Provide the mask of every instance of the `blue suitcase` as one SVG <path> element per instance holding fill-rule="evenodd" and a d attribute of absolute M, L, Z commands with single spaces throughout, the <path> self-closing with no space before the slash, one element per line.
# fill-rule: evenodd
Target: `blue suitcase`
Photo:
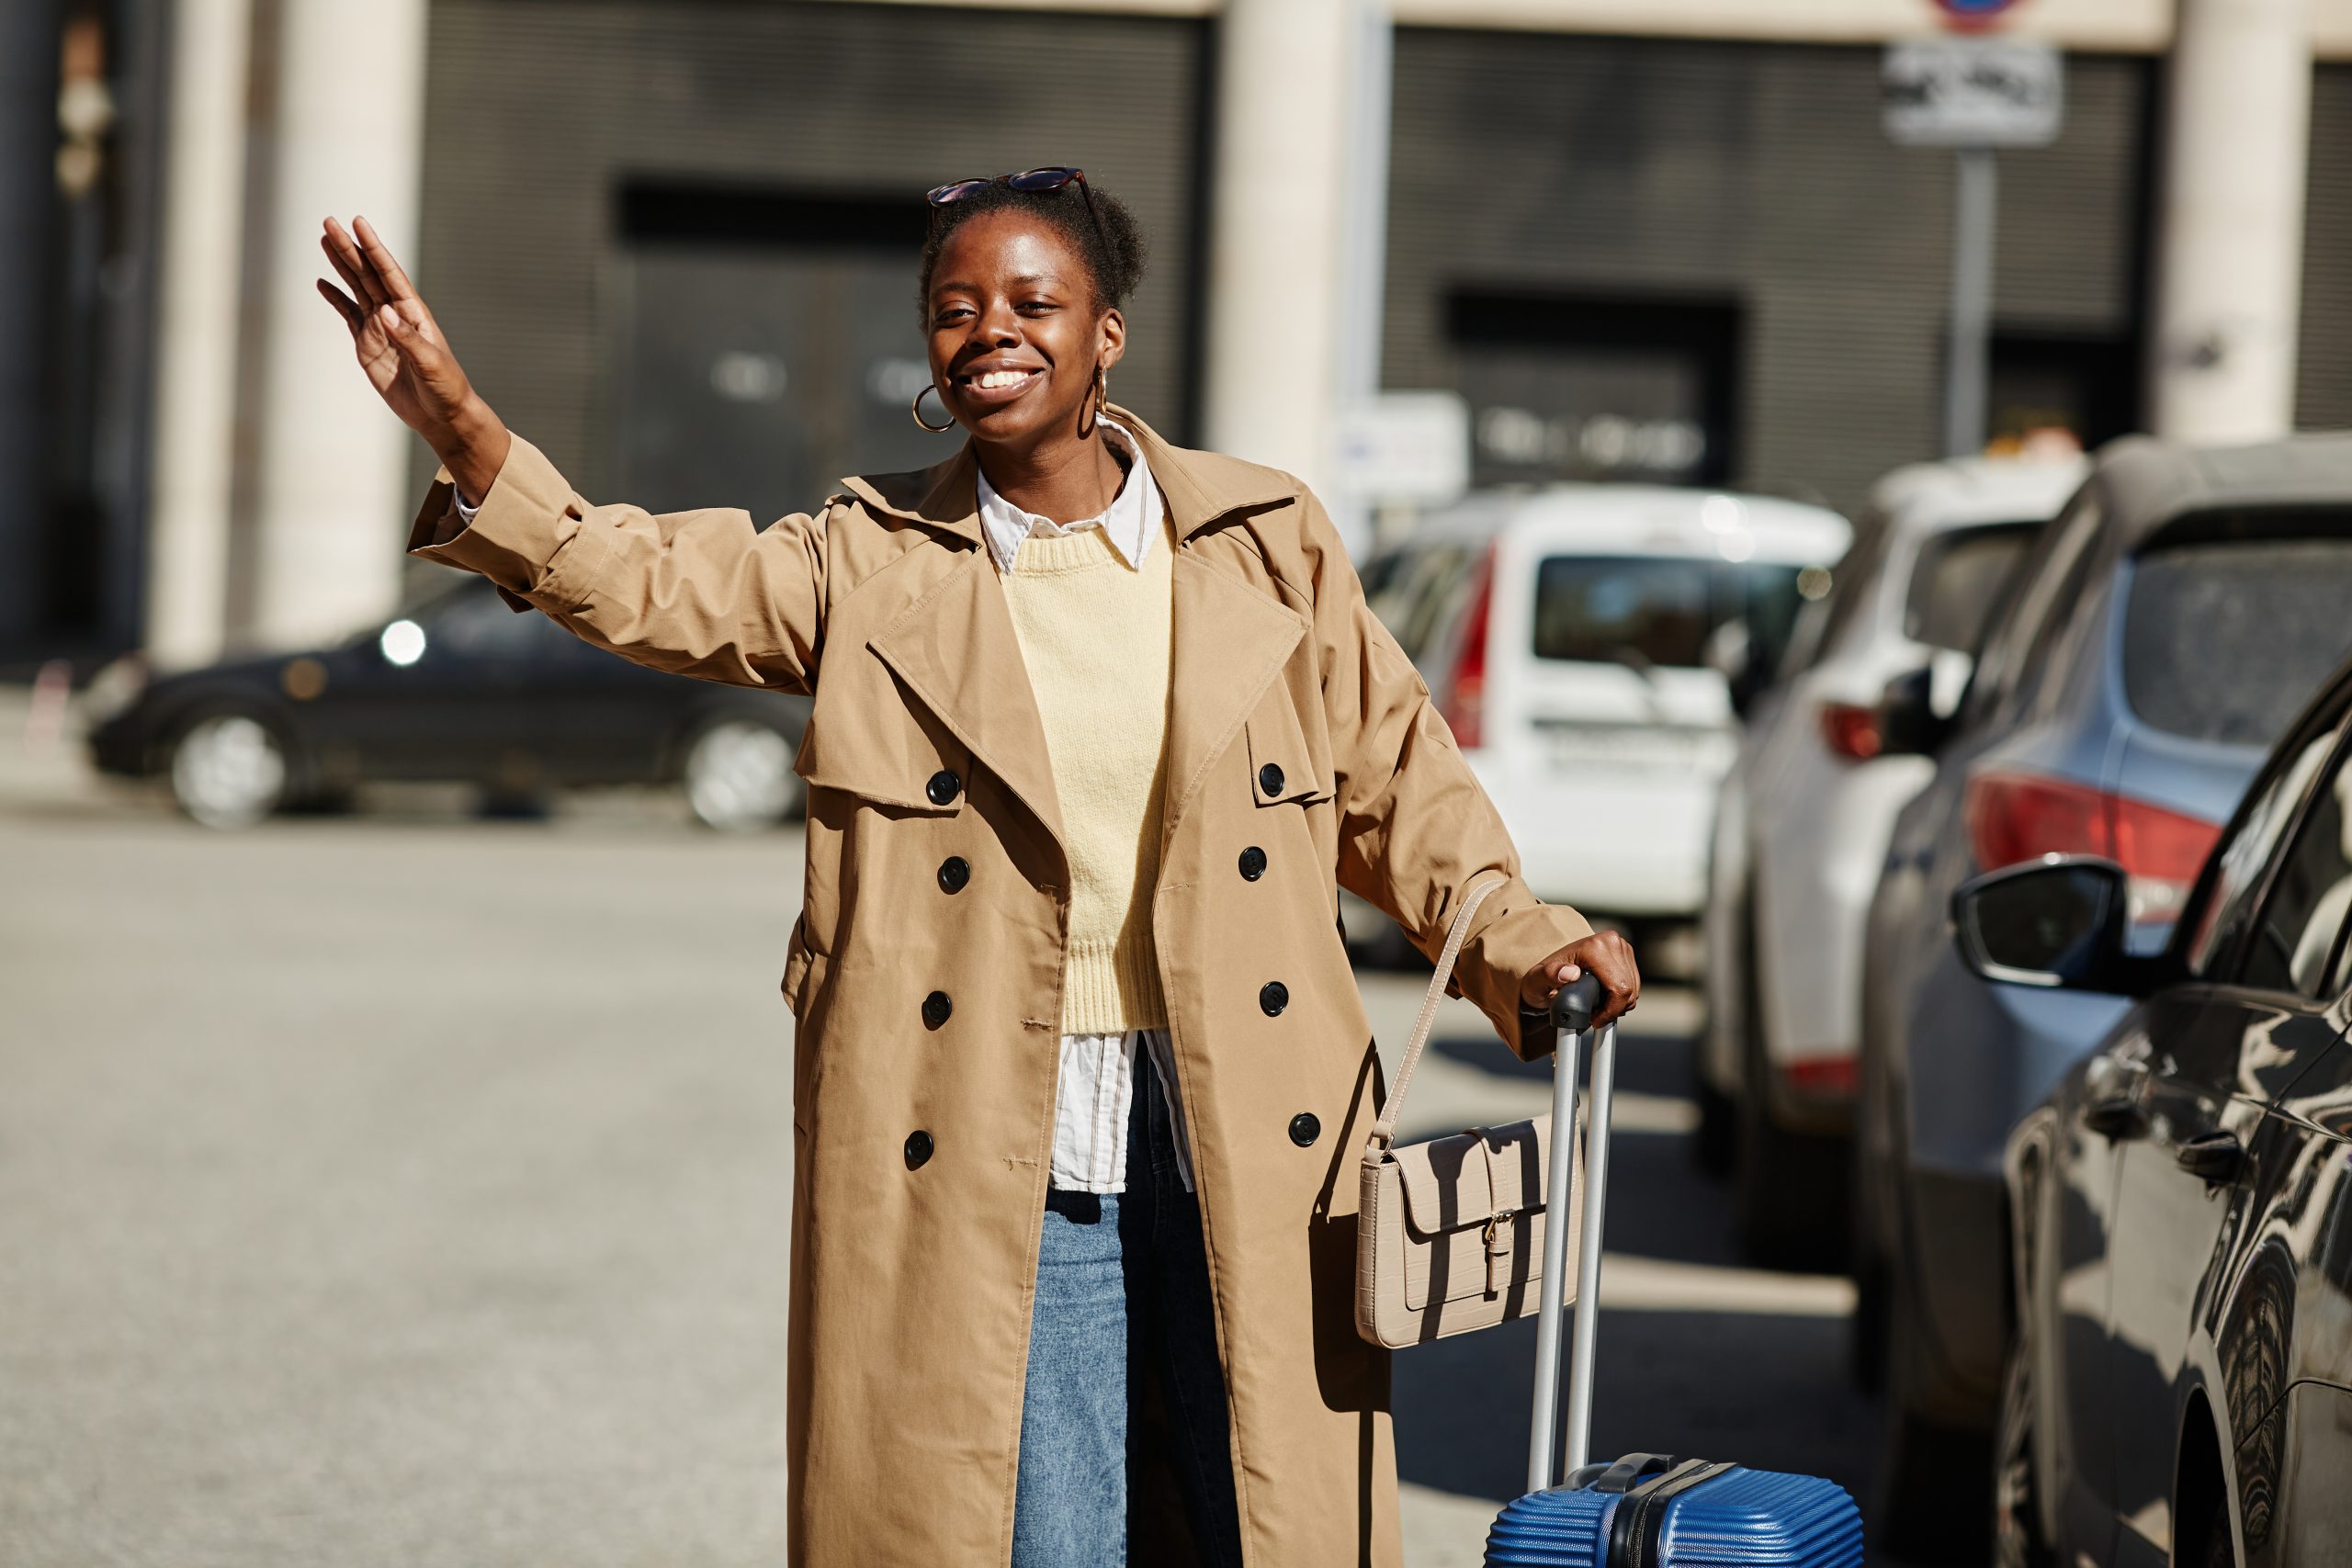
<path fill-rule="evenodd" d="M 1860 1568 L 1863 1559 L 1861 1516 L 1845 1489 L 1826 1479 L 1753 1470 L 1735 1464 L 1636 1453 L 1607 1465 L 1587 1464 L 1615 1043 L 1613 1024 L 1589 1037 L 1600 987 L 1589 976 L 1563 989 L 1555 1010 L 1564 1040 L 1555 1056 L 1553 1127 L 1575 1129 L 1578 1054 L 1589 1042 L 1591 1068 L 1565 1453 L 1566 1481 L 1554 1484 L 1559 1354 L 1563 1329 L 1566 1224 L 1546 1226 L 1528 1493 L 1504 1508 L 1489 1533 L 1485 1562 L 1497 1568 Z M 1572 1158 L 1551 1160 L 1547 1213 L 1566 1214 Z"/>

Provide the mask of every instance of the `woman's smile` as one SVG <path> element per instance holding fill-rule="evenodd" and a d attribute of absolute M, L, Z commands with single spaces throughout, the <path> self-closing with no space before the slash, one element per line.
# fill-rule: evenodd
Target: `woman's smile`
<path fill-rule="evenodd" d="M 955 385 L 960 399 L 967 404 L 994 410 L 1014 401 L 1046 378 L 1044 367 L 1014 364 L 996 360 L 977 362 L 955 376 Z"/>

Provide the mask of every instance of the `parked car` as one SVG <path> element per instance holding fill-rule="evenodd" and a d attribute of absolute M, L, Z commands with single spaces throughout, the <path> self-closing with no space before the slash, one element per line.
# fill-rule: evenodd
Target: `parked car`
<path fill-rule="evenodd" d="M 1993 1517 L 2001 1563 L 2332 1566 L 2352 1555 L 2352 1047 L 2344 1032 L 2352 1011 L 2352 769 L 2346 757 L 2352 668 L 2346 669 L 2274 752 L 2205 868 L 2165 950 L 2153 958 L 2132 936 L 2130 873 L 2112 860 L 2066 856 L 1976 879 L 1954 905 L 1963 956 L 1975 973 L 2007 988 L 2040 987 L 2125 998 L 2130 1013 L 2007 1140 L 2004 1166 L 2011 1261 Z"/>
<path fill-rule="evenodd" d="M 2060 852 L 2105 855 L 2126 868 L 2135 936 L 2151 946 L 2163 941 L 2220 830 L 2275 739 L 2352 643 L 2352 437 L 2329 436 L 2200 452 L 2136 437 L 2102 449 L 2086 486 L 2040 536 L 1986 641 L 1956 716 L 1939 717 L 1924 675 L 1894 682 L 1880 718 L 1884 750 L 1934 754 L 1933 780 L 1898 817 L 1866 934 L 1856 1191 L 1857 1361 L 1883 1376 L 1889 1416 L 1878 1518 L 1933 1537 L 1951 1518 L 1981 1519 L 1976 1505 L 2001 1383 L 2004 1258 L 2000 1154 L 2012 1126 L 2115 1025 L 2124 1003 L 2096 992 L 1989 984 L 1962 963 L 1951 937 L 1951 892 L 1977 874 Z"/>
<path fill-rule="evenodd" d="M 2078 455 L 2054 459 L 1970 459 L 1909 466 L 1882 479 L 1861 518 L 1860 541 L 1837 570 L 1828 594 L 1804 611 L 1779 685 L 1749 712 L 1744 743 L 1719 795 L 1704 926 L 1706 1021 L 1699 1053 L 1702 1159 L 1736 1174 L 1736 1220 L 1747 1250 L 1768 1263 L 1833 1261 L 1840 1227 L 1822 1222 L 1847 1210 L 1864 922 L 1897 812 L 1933 775 L 1926 757 L 1884 753 L 1878 730 L 1878 701 L 1892 677 L 1934 665 L 1937 678 L 1956 694 L 1998 595 L 2035 536 L 2080 484 L 2088 466 Z"/>
<path fill-rule="evenodd" d="M 484 579 L 466 578 L 386 623 L 328 649 L 240 659 L 147 681 L 129 663 L 100 672 L 86 698 L 89 755 L 100 772 L 134 778 L 164 776 L 179 807 L 198 822 L 222 829 L 247 826 L 278 809 L 339 798 L 359 784 L 386 779 L 477 783 L 497 797 L 536 796 L 550 787 L 677 782 L 699 820 L 718 829 L 747 829 L 778 823 L 805 798 L 792 763 L 809 708 L 806 699 L 714 685 L 645 669 L 584 644 L 545 615 L 514 613 Z"/>
<path fill-rule="evenodd" d="M 1778 661 L 1807 595 L 1826 591 L 1828 570 L 1850 543 L 1851 525 L 1834 512 L 1792 501 L 1645 486 L 1566 486 L 1483 493 L 1423 520 L 1405 545 L 1374 558 L 1364 571 L 1370 603 L 1424 675 L 1466 757 L 1510 826 L 1530 886 L 1541 896 L 1634 921 L 1694 917 L 1701 908 L 1716 787 L 1736 750 L 1735 689 Z M 1606 822 L 1607 833 L 1573 829 Z"/>

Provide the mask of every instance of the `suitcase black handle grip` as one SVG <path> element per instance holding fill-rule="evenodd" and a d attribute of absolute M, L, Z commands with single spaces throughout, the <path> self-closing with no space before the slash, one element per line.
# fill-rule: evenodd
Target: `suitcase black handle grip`
<path fill-rule="evenodd" d="M 1627 1492 L 1646 1477 L 1670 1470 L 1681 1462 L 1677 1457 L 1644 1452 L 1624 1455 L 1602 1470 L 1592 1483 L 1593 1489 L 1603 1493 L 1621 1494 Z M 1600 1467 L 1586 1467 L 1588 1471 Z"/>
<path fill-rule="evenodd" d="M 1559 1028 L 1573 1033 L 1580 1033 L 1589 1029 L 1604 998 L 1604 992 L 1598 976 L 1588 970 L 1562 988 L 1553 1004 L 1554 1018 Z"/>

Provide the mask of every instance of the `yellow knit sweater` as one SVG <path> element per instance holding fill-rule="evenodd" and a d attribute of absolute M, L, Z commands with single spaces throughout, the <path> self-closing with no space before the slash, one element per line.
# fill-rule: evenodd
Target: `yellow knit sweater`
<path fill-rule="evenodd" d="M 1128 568 L 1100 527 L 1023 540 L 1003 584 L 1046 735 L 1071 869 L 1062 1030 L 1065 1034 L 1106 1033 L 1166 1025 L 1151 926 L 1151 900 L 1158 875 L 1166 767 L 1174 541 L 1164 519 L 1140 570 Z"/>

